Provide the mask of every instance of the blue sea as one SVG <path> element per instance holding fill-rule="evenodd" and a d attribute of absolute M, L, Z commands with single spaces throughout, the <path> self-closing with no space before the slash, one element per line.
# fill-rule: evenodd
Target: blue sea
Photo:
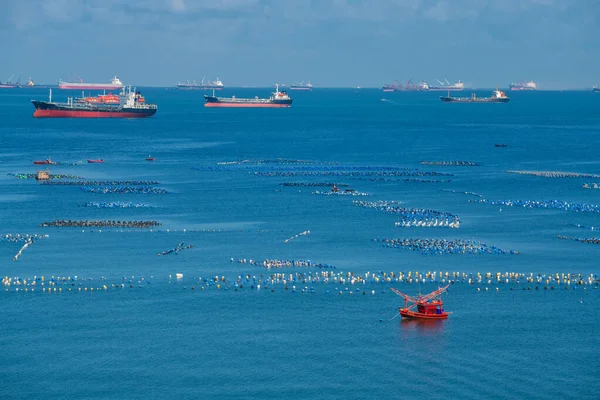
<path fill-rule="evenodd" d="M 146 100 L 160 106 L 155 117 L 136 120 L 33 119 L 31 99 L 47 99 L 47 89 L 4 89 L 0 93 L 0 273 L 4 280 L 0 290 L 0 399 L 402 399 L 597 399 L 600 395 L 600 238 L 600 194 L 600 140 L 600 94 L 589 92 L 510 92 L 508 104 L 442 104 L 439 93 L 384 93 L 375 89 L 316 89 L 311 92 L 291 92 L 295 104 L 289 109 L 203 109 L 202 93 L 160 88 L 141 88 Z M 442 297 L 449 319 L 430 323 L 402 320 L 397 314 L 404 301 L 391 288 L 413 296 L 424 294 L 450 283 Z M 40 226 L 57 220 L 98 221 L 153 221 L 160 225 L 144 228 L 109 226 Z M 460 227 L 413 226 L 432 213 L 431 209 L 460 219 Z M 56 181 L 76 184 L 43 184 L 27 177 L 45 167 L 32 162 L 49 158 L 60 163 L 48 166 Z M 227 88 L 221 95 L 268 96 L 271 89 Z M 376 207 L 415 209 L 406 226 L 395 226 L 403 217 Z M 384 246 L 389 239 L 421 244 L 417 248 Z M 470 252 L 437 248 L 439 243 L 459 243 Z M 8 240 L 25 234 L 40 235 L 19 253 L 28 240 Z M 53 100 L 66 100 L 67 92 L 54 90 Z M 87 159 L 104 159 L 102 164 L 87 163 Z M 427 252 L 426 239 L 438 252 Z"/>

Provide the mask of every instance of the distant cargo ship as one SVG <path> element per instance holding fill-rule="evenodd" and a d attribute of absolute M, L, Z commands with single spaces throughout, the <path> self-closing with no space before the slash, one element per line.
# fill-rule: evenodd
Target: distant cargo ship
<path fill-rule="evenodd" d="M 407 91 L 425 91 L 429 90 L 429 85 L 425 82 L 422 81 L 416 84 L 413 83 L 410 78 L 404 85 L 400 82 L 396 81 L 391 84 L 387 84 L 382 87 L 383 92 Z"/>
<path fill-rule="evenodd" d="M 536 90 L 537 86 L 535 82 L 531 81 L 527 82 L 517 83 L 511 83 L 510 86 L 510 90 L 515 91 L 520 90 L 518 91 L 527 90 Z"/>
<path fill-rule="evenodd" d="M 441 96 L 442 103 L 443 102 L 471 103 L 505 103 L 510 100 L 503 91 L 496 89 L 493 93 L 491 97 L 478 97 L 473 93 L 471 97 L 451 97 L 448 92 L 448 96 Z"/>
<path fill-rule="evenodd" d="M 236 98 L 235 96 L 228 98 L 217 97 L 215 96 L 204 95 L 206 101 L 204 106 L 207 107 L 242 108 L 279 108 L 290 107 L 293 101 L 293 99 L 284 91 L 279 91 L 279 86 L 276 84 L 276 91 L 272 93 L 269 98 Z"/>
<path fill-rule="evenodd" d="M 178 83 L 177 89 L 184 90 L 220 90 L 224 88 L 224 84 L 218 78 L 214 81 L 210 81 L 204 84 L 204 77 L 202 81 L 199 85 L 194 81 L 188 81 L 185 83 Z"/>
<path fill-rule="evenodd" d="M 429 90 L 434 91 L 462 91 L 464 88 L 464 83 L 459 80 L 459 81 L 453 84 L 451 84 L 446 78 L 445 83 L 440 81 L 436 79 L 440 86 L 429 86 Z"/>
<path fill-rule="evenodd" d="M 72 90 L 119 90 L 125 87 L 117 76 L 114 76 L 110 83 L 85 83 L 80 78 L 80 82 L 66 82 L 59 79 L 58 86 L 59 89 Z"/>
<path fill-rule="evenodd" d="M 49 101 L 40 101 L 32 100 L 35 110 L 33 116 L 37 118 L 135 118 L 148 117 L 154 115 L 157 110 L 157 106 L 153 104 L 147 104 L 141 93 L 128 87 L 123 89 L 119 96 L 111 94 L 94 97 L 76 98 L 68 98 L 67 103 L 62 103 L 52 102 L 52 91 L 50 88 L 50 94 Z"/>
<path fill-rule="evenodd" d="M 292 90 L 296 90 L 311 91 L 313 88 L 313 86 L 309 80 L 308 83 L 304 84 L 304 82 L 295 83 L 290 85 L 289 89 Z"/>
<path fill-rule="evenodd" d="M 17 84 L 16 83 L 12 83 L 12 79 L 13 77 L 11 74 L 11 76 L 8 80 L 4 82 L 0 81 L 0 88 L 16 88 L 17 86 Z"/>

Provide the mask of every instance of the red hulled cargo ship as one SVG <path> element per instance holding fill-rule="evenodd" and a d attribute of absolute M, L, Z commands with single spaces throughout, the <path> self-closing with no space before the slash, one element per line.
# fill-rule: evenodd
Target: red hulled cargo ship
<path fill-rule="evenodd" d="M 144 98 L 141 93 L 130 87 L 126 87 L 119 95 L 110 94 L 93 97 L 74 98 L 68 98 L 67 103 L 62 103 L 52 102 L 52 93 L 51 89 L 49 101 L 40 101 L 32 100 L 35 110 L 33 116 L 37 118 L 140 118 L 152 116 L 157 112 L 157 105 L 146 103 Z"/>
<path fill-rule="evenodd" d="M 269 98 L 237 98 L 234 96 L 229 98 L 217 97 L 213 94 L 212 96 L 204 95 L 206 101 L 204 107 L 211 107 L 234 108 L 283 108 L 290 107 L 293 101 L 293 99 L 284 91 L 279 91 L 277 84 L 276 86 L 276 91 L 272 93 Z"/>

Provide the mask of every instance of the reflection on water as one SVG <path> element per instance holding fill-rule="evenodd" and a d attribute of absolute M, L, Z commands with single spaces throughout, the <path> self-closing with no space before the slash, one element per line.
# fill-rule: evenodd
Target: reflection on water
<path fill-rule="evenodd" d="M 402 319 L 400 323 L 400 327 L 402 334 L 403 338 L 408 339 L 417 336 L 437 336 L 441 335 L 444 329 L 444 325 L 449 322 L 446 320 L 426 320 L 406 319 Z"/>

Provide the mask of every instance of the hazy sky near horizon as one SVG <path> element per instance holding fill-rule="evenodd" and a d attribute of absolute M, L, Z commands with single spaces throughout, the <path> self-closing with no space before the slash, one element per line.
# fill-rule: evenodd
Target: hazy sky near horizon
<path fill-rule="evenodd" d="M 395 80 L 424 80 L 434 84 L 435 79 L 461 80 L 475 87 L 507 86 L 512 81 L 535 80 L 541 88 L 581 88 L 600 83 L 600 1 L 594 0 L 3 0 L 0 18 L 0 80 L 31 76 L 37 83 L 53 83 L 74 74 L 88 81 L 107 81 L 116 73 L 127 84 L 169 86 L 181 81 L 219 78 L 228 86 L 267 86 L 309 79 L 316 86 L 380 86 Z"/>

